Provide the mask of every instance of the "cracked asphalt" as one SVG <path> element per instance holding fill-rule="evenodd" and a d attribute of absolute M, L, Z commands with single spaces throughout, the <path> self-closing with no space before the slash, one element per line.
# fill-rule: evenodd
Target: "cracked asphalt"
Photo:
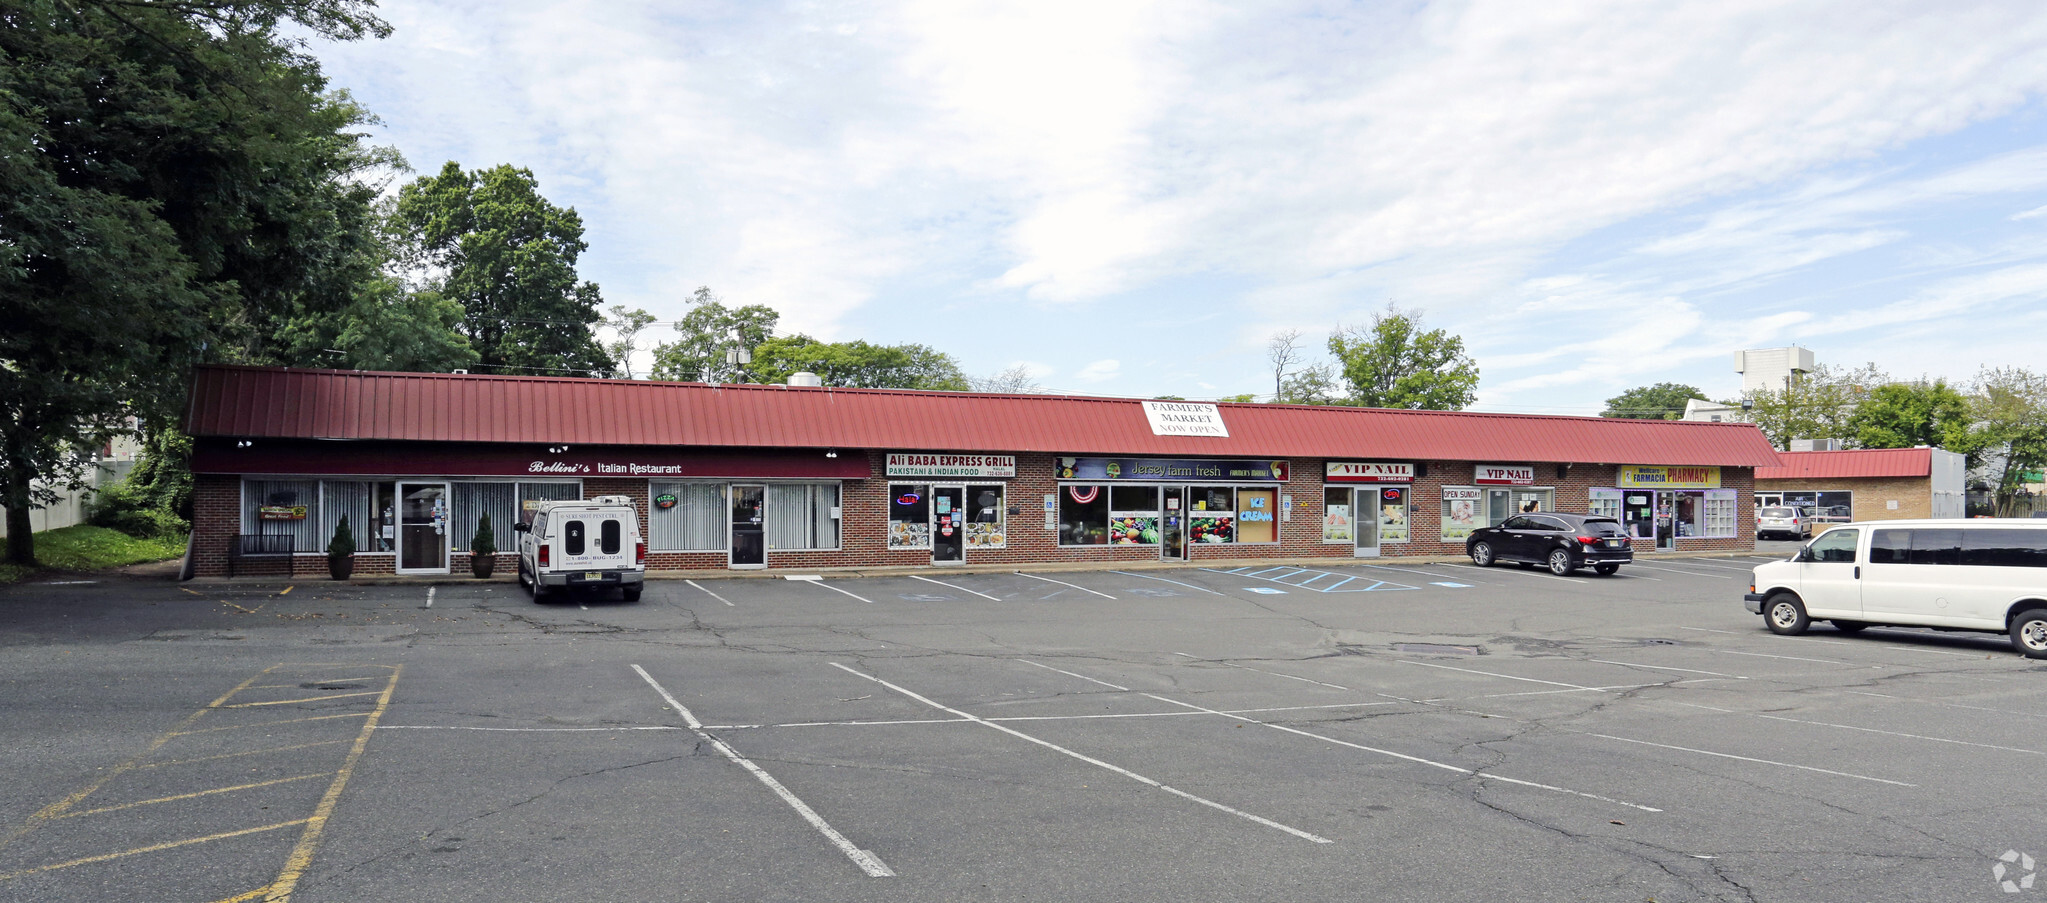
<path fill-rule="evenodd" d="M 1740 605 L 1753 557 L 1643 560 L 1612 579 L 1452 564 L 1349 563 L 1315 574 L 1200 569 L 652 582 L 638 604 L 594 597 L 538 605 L 504 582 L 438 585 L 384 586 L 102 580 L 0 589 L 0 901 L 495 901 L 959 900 L 1816 901 L 2027 899 L 2024 862 L 1999 860 L 2008 849 L 2047 861 L 2047 826 L 2026 794 L 2047 758 L 2047 668 L 2014 655 L 2002 637 L 1890 629 L 1777 638 Z"/>

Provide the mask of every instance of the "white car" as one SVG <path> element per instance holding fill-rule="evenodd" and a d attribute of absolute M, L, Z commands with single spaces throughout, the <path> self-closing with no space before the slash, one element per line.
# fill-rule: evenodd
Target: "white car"
<path fill-rule="evenodd" d="M 644 588 L 646 545 L 640 533 L 638 511 L 628 496 L 602 496 L 588 500 L 541 502 L 530 524 L 522 522 L 513 528 L 519 533 L 519 582 L 539 601 L 556 591 L 619 588 L 626 601 L 638 601 Z"/>
<path fill-rule="evenodd" d="M 1813 620 L 1829 620 L 1839 630 L 1852 633 L 1870 626 L 1916 626 L 1936 629 L 2006 633 L 2017 650 L 2030 658 L 2047 659 L 2047 522 L 2010 519 L 1888 521 L 1837 526 L 1809 542 L 1790 560 L 1759 565 L 1744 600 L 1748 611 L 1762 615 L 1770 631 L 1790 636 L 1804 632 Z"/>
<path fill-rule="evenodd" d="M 1810 537 L 1812 532 L 1812 518 L 1804 511 L 1794 506 L 1766 506 L 1756 509 L 1756 539 L 1761 540 L 1777 534 L 1789 539 L 1804 539 Z"/>

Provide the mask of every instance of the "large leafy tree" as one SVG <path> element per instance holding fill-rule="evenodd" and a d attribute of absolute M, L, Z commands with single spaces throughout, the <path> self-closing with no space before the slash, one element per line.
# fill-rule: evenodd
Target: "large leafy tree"
<path fill-rule="evenodd" d="M 344 305 L 374 237 L 373 187 L 355 176 L 392 160 L 362 141 L 368 115 L 344 95 L 328 93 L 317 64 L 280 30 L 290 27 L 341 40 L 386 33 L 367 0 L 188 0 L 179 3 L 101 0 L 10 0 L 0 7 L 0 460 L 12 562 L 34 562 L 29 509 L 49 499 L 48 485 L 78 479 L 78 449 L 98 442 L 131 413 L 161 424 L 176 416 L 193 364 L 205 358 L 244 360 L 267 355 L 271 328 L 294 312 Z"/>
<path fill-rule="evenodd" d="M 779 318 L 779 313 L 764 305 L 747 305 L 734 308 L 728 307 L 707 287 L 699 287 L 688 301 L 692 308 L 675 324 L 676 340 L 655 345 L 652 378 L 664 380 L 722 382 L 738 381 L 745 378 L 740 364 L 730 362 L 728 352 L 750 351 L 769 339 Z"/>
<path fill-rule="evenodd" d="M 1681 418 L 1689 400 L 1706 400 L 1707 396 L 1695 386 L 1666 382 L 1632 388 L 1606 400 L 1606 408 L 1599 416 L 1608 418 L 1677 420 Z"/>
<path fill-rule="evenodd" d="M 480 358 L 477 367 L 489 373 L 603 375 L 613 372 L 614 366 L 593 331 L 602 320 L 599 286 L 579 278 L 575 265 L 587 245 L 582 239 L 583 223 L 574 209 L 555 206 L 540 194 L 537 181 L 529 170 L 503 165 L 469 172 L 450 161 L 435 175 L 423 177 L 400 189 L 393 221 L 412 260 L 433 272 L 429 288 L 464 307 L 461 329 Z"/>
<path fill-rule="evenodd" d="M 800 370 L 816 373 L 827 386 L 968 391 L 971 383 L 951 356 L 920 344 L 876 345 L 860 340 L 832 344 L 801 335 L 770 338 L 753 348 L 753 360 L 744 370 L 750 381 L 762 383 L 781 383 Z"/>
<path fill-rule="evenodd" d="M 1967 442 L 1972 419 L 1966 397 L 1943 380 L 1904 382 L 1883 384 L 1872 388 L 1848 417 L 1847 426 L 1854 441 L 1862 448 L 1905 448 L 1926 445 L 1952 449 Z"/>
<path fill-rule="evenodd" d="M 1848 370 L 1819 365 L 1811 372 L 1796 376 L 1781 390 L 1758 390 L 1745 393 L 1742 398 L 1749 420 L 1757 425 L 1778 448 L 1787 448 L 1790 440 L 1805 438 L 1829 438 L 1848 439 L 1855 435 L 1849 421 L 1857 407 L 1878 387 L 1893 381 L 1871 363 L 1860 368 Z"/>
<path fill-rule="evenodd" d="M 432 290 L 412 291 L 396 277 L 380 274 L 358 285 L 350 302 L 339 310 L 306 312 L 289 320 L 280 330 L 277 357 L 281 363 L 303 366 L 395 371 L 444 372 L 475 367 L 481 358 L 461 331 L 465 308 Z"/>
<path fill-rule="evenodd" d="M 1475 362 L 1466 354 L 1462 339 L 1442 329 L 1425 329 L 1420 314 L 1389 305 L 1384 312 L 1374 315 L 1372 325 L 1337 330 L 1328 340 L 1328 349 L 1336 359 L 1349 393 L 1344 404 L 1370 407 L 1427 410 L 1461 410 L 1475 401 L 1480 372 Z"/>
<path fill-rule="evenodd" d="M 1971 414 L 1976 421 L 1968 447 L 1955 449 L 1971 453 L 1971 460 L 1980 462 L 1990 478 L 1995 496 L 1996 515 L 2011 516 L 2024 481 L 2020 474 L 2047 469 L 2047 375 L 2016 367 L 1986 369 L 1977 376 L 1969 400 Z"/>

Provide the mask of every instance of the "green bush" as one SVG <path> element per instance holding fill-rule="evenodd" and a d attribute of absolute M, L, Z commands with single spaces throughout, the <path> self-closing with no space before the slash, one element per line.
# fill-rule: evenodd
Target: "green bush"
<path fill-rule="evenodd" d="M 183 536 L 191 527 L 186 520 L 167 508 L 158 506 L 144 491 L 129 480 L 122 480 L 97 488 L 88 504 L 88 524 L 115 530 L 140 538 L 173 538 Z"/>
<path fill-rule="evenodd" d="M 480 518 L 477 530 L 472 540 L 471 551 L 474 556 L 486 556 L 493 555 L 498 551 L 495 545 L 494 534 L 489 516 L 486 512 Z"/>
<path fill-rule="evenodd" d="M 346 515 L 343 515 L 338 522 L 336 531 L 327 549 L 327 553 L 330 559 L 338 559 L 347 558 L 356 552 L 356 544 Z"/>

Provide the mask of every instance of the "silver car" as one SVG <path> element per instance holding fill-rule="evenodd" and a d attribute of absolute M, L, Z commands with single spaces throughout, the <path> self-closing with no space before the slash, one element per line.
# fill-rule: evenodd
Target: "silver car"
<path fill-rule="evenodd" d="M 1812 532 L 1812 517 L 1800 508 L 1791 506 L 1765 506 L 1757 509 L 1756 538 L 1760 540 L 1775 535 L 1781 535 L 1789 539 L 1803 540 L 1810 537 Z"/>

